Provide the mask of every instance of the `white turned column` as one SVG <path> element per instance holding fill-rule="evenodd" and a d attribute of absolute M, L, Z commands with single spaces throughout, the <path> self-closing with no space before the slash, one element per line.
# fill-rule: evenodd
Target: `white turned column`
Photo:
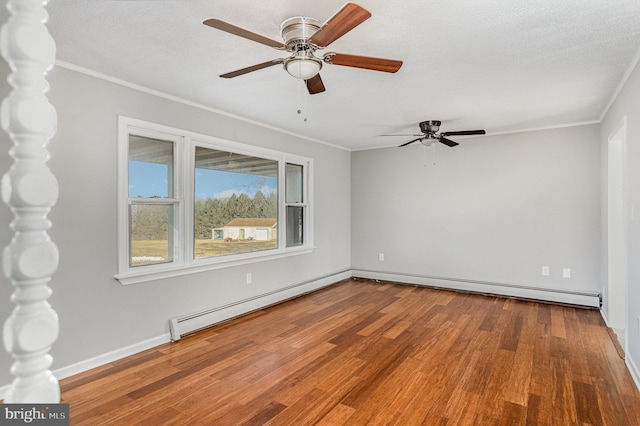
<path fill-rule="evenodd" d="M 15 378 L 4 400 L 8 403 L 59 403 L 60 391 L 58 382 L 49 369 L 53 358 L 47 353 L 59 334 L 58 316 L 47 301 L 51 293 L 48 283 L 58 266 L 58 250 L 47 233 L 52 223 L 46 217 L 58 198 L 58 183 L 46 164 L 50 156 L 46 148 L 57 129 L 57 117 L 55 109 L 45 95 L 49 87 L 46 76 L 54 63 L 56 51 L 55 44 L 47 29 L 48 14 L 45 7 L 49 0 L 7 0 L 7 7 L 11 15 L 0 32 L 0 52 L 11 68 L 8 80 L 13 89 L 9 96 L 2 101 L 0 120 L 3 130 L 8 133 L 13 143 L 9 153 L 15 162 L 1 180 L 2 199 L 10 208 L 15 217 L 10 226 L 15 235 L 3 254 L 3 271 L 15 289 L 11 298 L 16 307 L 4 324 L 3 339 L 6 350 L 11 353 L 15 361 L 10 372 Z"/>

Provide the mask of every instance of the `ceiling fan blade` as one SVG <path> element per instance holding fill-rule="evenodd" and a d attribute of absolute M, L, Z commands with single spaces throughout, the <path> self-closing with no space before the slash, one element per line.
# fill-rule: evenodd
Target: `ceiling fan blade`
<path fill-rule="evenodd" d="M 281 50 L 286 50 L 287 46 L 281 42 L 257 34 L 215 18 L 204 20 L 203 24 L 250 40 L 275 48 Z"/>
<path fill-rule="evenodd" d="M 399 147 L 403 147 L 415 142 L 420 141 L 425 137 L 420 137 L 400 145 L 399 146 Z"/>
<path fill-rule="evenodd" d="M 310 79 L 304 81 L 307 87 L 308 91 L 310 95 L 321 93 L 325 91 L 325 87 L 322 80 L 319 73 L 315 76 Z"/>
<path fill-rule="evenodd" d="M 235 77 L 255 71 L 269 67 L 275 65 L 283 63 L 284 59 L 279 58 L 273 60 L 258 64 L 220 75 L 220 77 L 225 78 L 231 78 Z"/>
<path fill-rule="evenodd" d="M 450 147 L 454 147 L 460 144 L 444 137 L 440 137 L 438 138 L 439 142 L 440 142 Z"/>
<path fill-rule="evenodd" d="M 462 131 L 442 132 L 441 135 L 444 136 L 448 136 L 469 135 L 482 135 L 486 133 L 485 130 L 470 130 L 466 131 Z"/>
<path fill-rule="evenodd" d="M 403 61 L 354 55 L 335 53 L 331 52 L 322 57 L 325 62 L 331 64 L 358 68 L 385 72 L 394 73 L 399 70 L 403 63 Z"/>
<path fill-rule="evenodd" d="M 337 13 L 327 20 L 319 30 L 309 38 L 309 42 L 320 48 L 324 48 L 366 20 L 371 17 L 371 13 L 365 9 L 353 3 L 347 3 Z"/>

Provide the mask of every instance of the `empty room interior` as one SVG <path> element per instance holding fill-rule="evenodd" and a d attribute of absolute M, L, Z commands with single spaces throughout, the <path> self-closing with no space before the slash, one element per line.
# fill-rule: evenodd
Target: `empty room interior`
<path fill-rule="evenodd" d="M 2 121 L 2 199 L 0 237 L 4 251 L 0 306 L 5 350 L 0 351 L 0 398 L 6 403 L 69 403 L 71 424 L 478 424 L 640 424 L 640 223 L 634 208 L 640 206 L 640 4 L 637 0 L 447 1 L 295 1 L 55 0 L 51 2 L 8 0 L 0 15 Z"/>

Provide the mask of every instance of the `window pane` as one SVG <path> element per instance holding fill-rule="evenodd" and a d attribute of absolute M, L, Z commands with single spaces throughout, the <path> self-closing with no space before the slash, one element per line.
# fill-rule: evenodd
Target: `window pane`
<path fill-rule="evenodd" d="M 287 238 L 287 247 L 301 245 L 304 243 L 303 238 L 303 216 L 304 208 L 300 206 L 287 206 L 286 211 L 286 218 L 287 226 L 286 230 Z"/>
<path fill-rule="evenodd" d="M 286 181 L 285 179 L 286 193 L 286 203 L 303 203 L 303 166 L 287 163 L 285 169 Z"/>
<path fill-rule="evenodd" d="M 129 160 L 128 164 L 129 186 L 129 198 L 174 198 L 173 187 L 173 142 L 132 135 L 129 135 Z"/>
<path fill-rule="evenodd" d="M 277 237 L 277 189 L 278 161 L 201 147 L 196 147 L 195 156 L 194 245 L 194 258 L 201 258 L 251 252 L 278 248 Z"/>
<path fill-rule="evenodd" d="M 130 267 L 169 262 L 173 261 L 173 243 L 174 233 L 173 204 L 132 204 L 129 209 L 130 233 Z"/>

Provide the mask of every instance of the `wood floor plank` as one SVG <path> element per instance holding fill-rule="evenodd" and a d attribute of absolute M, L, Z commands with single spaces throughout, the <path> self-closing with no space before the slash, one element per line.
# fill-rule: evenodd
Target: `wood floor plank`
<path fill-rule="evenodd" d="M 630 425 L 638 422 L 636 421 L 632 421 L 627 414 L 627 410 L 622 400 L 624 400 L 618 392 L 618 390 L 614 383 L 609 380 L 603 379 L 594 379 L 595 392 L 599 406 L 602 407 L 601 413 L 603 422 L 605 424 Z"/>
<path fill-rule="evenodd" d="M 512 316 L 507 324 L 505 325 L 504 330 L 502 335 L 502 339 L 500 347 L 507 350 L 515 352 L 518 346 L 521 332 L 524 321 L 524 316 L 520 313 L 515 314 L 517 315 Z"/>
<path fill-rule="evenodd" d="M 533 346 L 526 344 L 520 344 L 515 352 L 515 356 L 511 370 L 504 374 L 509 377 L 505 384 L 504 396 L 504 400 L 508 402 L 526 407 L 529 396 L 533 366 L 534 351 Z"/>
<path fill-rule="evenodd" d="M 592 385 L 579 382 L 573 382 L 574 397 L 578 421 L 591 425 L 602 425 L 603 421 L 595 389 Z"/>
<path fill-rule="evenodd" d="M 550 327 L 551 323 L 551 305 L 541 304 L 538 305 L 537 314 L 537 322 L 541 324 L 549 325 Z"/>
<path fill-rule="evenodd" d="M 484 415 L 484 413 L 480 404 L 481 396 L 473 393 L 461 393 L 459 398 L 452 400 L 448 412 L 450 413 L 447 417 L 450 424 L 467 425 L 481 424 L 476 420 Z M 455 402 L 455 408 L 454 405 L 454 400 Z"/>
<path fill-rule="evenodd" d="M 207 386 L 201 381 L 196 381 L 199 386 L 199 390 L 185 395 L 181 398 L 171 402 L 169 404 L 178 410 L 194 418 L 202 414 L 206 406 L 207 415 L 218 416 L 222 415 L 228 411 L 232 411 L 243 408 L 238 402 L 224 397 L 233 394 L 251 384 L 239 381 L 233 382 L 213 382 Z"/>
<path fill-rule="evenodd" d="M 504 426 L 508 426 L 521 425 L 526 422 L 526 415 L 527 411 L 525 406 L 507 401 L 506 400 L 501 414 L 499 417 L 499 425 Z"/>
<path fill-rule="evenodd" d="M 561 306 L 551 306 L 551 335 L 555 337 L 566 339 L 567 336 L 566 331 L 564 319 L 564 308 Z"/>
<path fill-rule="evenodd" d="M 640 424 L 640 396 L 597 311 L 419 287 L 354 279 L 254 312 L 181 339 L 61 381 L 62 401 L 70 404 L 71 425 L 254 425 L 454 425 L 601 425 Z"/>
<path fill-rule="evenodd" d="M 232 398 L 244 405 L 255 399 L 257 396 L 282 382 L 286 383 L 292 373 L 306 365 L 307 363 L 316 359 L 330 350 L 335 346 L 329 343 L 325 343 L 313 349 L 307 351 L 298 353 L 294 356 L 287 357 L 287 362 L 282 365 L 273 364 L 272 371 L 256 380 L 254 377 L 244 377 L 239 373 L 239 377 L 243 377 L 250 385 L 245 388 Z M 292 386 L 296 383 L 290 383 L 286 387 Z"/>
<path fill-rule="evenodd" d="M 489 332 L 493 331 L 499 318 L 501 314 L 502 309 L 501 305 L 494 304 L 496 305 L 490 305 L 487 307 L 486 314 L 483 319 L 478 329 Z"/>
<path fill-rule="evenodd" d="M 239 350 L 250 345 L 250 343 L 243 343 L 231 348 L 227 351 L 224 351 L 211 356 L 211 358 L 205 359 L 201 357 L 196 357 L 197 362 L 191 363 L 183 363 L 179 364 L 180 371 L 174 373 L 161 379 L 154 381 L 143 386 L 137 387 L 126 395 L 133 399 L 139 399 L 158 391 L 162 391 L 165 387 L 182 380 L 188 378 L 196 373 L 201 374 L 209 368 L 215 368 L 216 360 L 222 361 L 225 357 L 232 353 L 233 350 Z"/>
<path fill-rule="evenodd" d="M 487 383 L 483 391 L 480 395 L 480 403 L 483 408 L 482 411 L 484 415 L 495 418 L 499 418 L 504 409 L 504 404 L 509 403 L 506 399 L 505 393 L 508 386 L 509 376 L 504 372 L 513 370 L 513 366 L 516 355 L 514 351 L 502 349 L 498 349 L 491 365 L 488 376 L 485 376 Z"/>
<path fill-rule="evenodd" d="M 413 323 L 406 321 L 398 321 L 390 327 L 384 332 L 383 336 L 390 339 L 394 339 L 396 338 L 413 325 Z"/>
<path fill-rule="evenodd" d="M 575 390 L 573 386 L 574 382 L 571 380 L 570 365 L 567 359 L 551 358 L 552 374 L 551 380 L 554 385 L 547 391 L 551 391 L 553 396 L 553 409 L 552 414 L 554 421 L 563 424 L 577 424 L 577 409 L 575 403 L 574 394 Z"/>
<path fill-rule="evenodd" d="M 329 412 L 316 423 L 315 426 L 331 426 L 348 424 L 349 419 L 352 415 L 355 409 L 342 404 L 338 404 Z"/>
<path fill-rule="evenodd" d="M 629 425 L 640 425 L 640 406 L 635 395 L 632 395 L 632 389 L 624 388 L 618 388 L 618 392 L 621 396 L 622 400 L 622 404 L 625 408 L 625 413 L 629 420 Z"/>
<path fill-rule="evenodd" d="M 316 387 L 327 392 L 332 391 L 338 386 L 342 385 L 343 382 L 351 381 L 352 378 L 357 376 L 366 361 L 356 358 L 349 354 L 336 358 L 336 362 L 331 365 L 332 368 L 324 368 L 324 374 L 320 377 L 315 379 Z"/>
<path fill-rule="evenodd" d="M 270 425 L 277 426 L 302 425 L 312 425 L 325 416 L 340 402 L 336 399 L 332 399 L 330 395 L 323 391 L 316 388 L 313 388 L 307 392 L 304 392 L 296 401 L 283 411 L 270 422 Z"/>
<path fill-rule="evenodd" d="M 544 413 L 541 413 L 542 398 L 538 395 L 533 394 L 529 394 L 528 397 L 526 406 L 527 410 L 526 414 L 525 425 L 531 426 L 542 425 L 550 425 L 550 413 L 546 413 L 547 415 Z M 546 418 L 548 421 L 544 421 Z"/>
<path fill-rule="evenodd" d="M 378 388 L 389 375 L 409 356 L 410 348 L 405 344 L 409 336 L 406 332 L 405 334 L 397 339 L 388 339 L 383 337 L 371 342 L 370 346 L 365 351 L 360 353 L 358 357 L 368 361 L 365 365 L 359 372 L 360 375 L 368 379 L 359 383 L 342 401 L 343 404 L 356 408 L 367 404 L 371 396 L 375 394 Z"/>

